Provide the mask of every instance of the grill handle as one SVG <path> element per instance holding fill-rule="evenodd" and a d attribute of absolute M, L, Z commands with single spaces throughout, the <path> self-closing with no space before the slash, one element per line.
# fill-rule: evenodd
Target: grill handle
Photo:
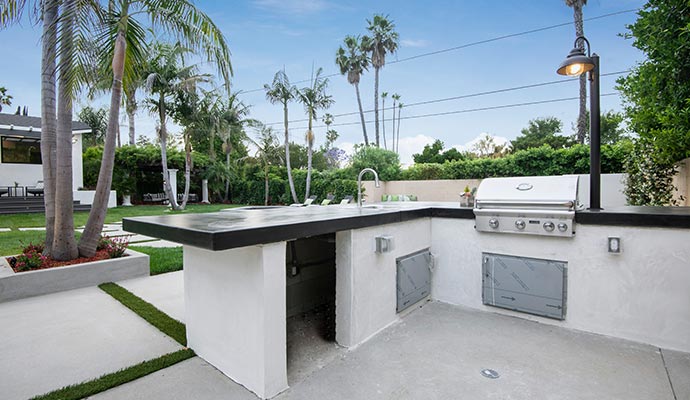
<path fill-rule="evenodd" d="M 488 201 L 476 200 L 476 208 L 504 208 L 519 209 L 521 208 L 534 209 L 550 207 L 561 209 L 565 208 L 573 210 L 575 202 L 573 201 L 541 201 L 519 202 L 508 200 L 492 200 Z"/>

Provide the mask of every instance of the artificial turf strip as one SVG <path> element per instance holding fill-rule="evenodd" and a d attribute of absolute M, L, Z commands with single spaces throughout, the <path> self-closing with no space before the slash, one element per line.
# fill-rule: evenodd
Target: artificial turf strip
<path fill-rule="evenodd" d="M 38 396 L 32 398 L 31 400 L 73 400 L 85 398 L 118 386 L 135 380 L 195 356 L 195 353 L 190 349 L 183 349 L 178 351 L 161 356 L 112 373 L 107 374 L 95 379 L 78 384 L 69 386 Z"/>
<path fill-rule="evenodd" d="M 149 303 L 138 297 L 122 287 L 114 283 L 105 283 L 98 286 L 99 288 L 106 292 L 125 306 L 154 326 L 162 332 L 174 339 L 183 346 L 187 346 L 186 333 L 186 328 L 184 324 L 170 317 Z"/>

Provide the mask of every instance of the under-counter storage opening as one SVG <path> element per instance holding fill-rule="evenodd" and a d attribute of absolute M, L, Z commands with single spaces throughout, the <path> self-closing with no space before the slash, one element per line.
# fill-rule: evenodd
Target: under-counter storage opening
<path fill-rule="evenodd" d="M 287 361 L 288 385 L 292 385 L 302 380 L 337 356 L 343 350 L 335 343 L 335 281 L 336 277 L 335 254 L 335 233 L 287 241 L 286 259 Z"/>

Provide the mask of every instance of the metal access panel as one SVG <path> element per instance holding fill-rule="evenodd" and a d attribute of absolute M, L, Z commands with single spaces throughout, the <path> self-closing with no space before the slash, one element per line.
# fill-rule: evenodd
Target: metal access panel
<path fill-rule="evenodd" d="M 396 260 L 397 268 L 397 312 L 402 311 L 428 296 L 430 294 L 431 282 L 431 268 L 432 256 L 428 249 L 423 251 L 402 257 Z"/>
<path fill-rule="evenodd" d="M 482 265 L 482 295 L 484 304 L 551 318 L 561 320 L 565 319 L 566 311 L 567 287 L 567 262 L 489 253 L 482 253 Z"/>

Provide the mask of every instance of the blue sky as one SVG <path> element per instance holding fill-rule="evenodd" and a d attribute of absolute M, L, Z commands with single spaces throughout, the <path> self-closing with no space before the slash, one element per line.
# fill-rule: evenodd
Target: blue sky
<path fill-rule="evenodd" d="M 571 48 L 574 38 L 574 26 L 570 25 L 490 42 L 407 61 L 409 57 L 572 21 L 572 10 L 561 0 L 502 1 L 335 1 L 261 0 L 229 2 L 198 0 L 196 5 L 211 16 L 228 38 L 234 70 L 233 89 L 245 91 L 241 99 L 252 106 L 252 117 L 267 123 L 282 121 L 282 109 L 265 101 L 263 91 L 252 91 L 271 81 L 275 72 L 284 67 L 292 82 L 309 79 L 314 64 L 328 75 L 338 72 L 334 59 L 335 52 L 347 34 L 366 34 L 366 19 L 377 13 L 387 14 L 394 21 L 402 43 L 397 54 L 387 57 L 387 64 L 381 71 L 381 91 L 400 94 L 403 103 L 407 104 L 564 79 L 554 72 Z M 564 121 L 564 133 L 571 134 L 573 121 L 577 118 L 577 100 L 553 103 L 402 120 L 400 151 L 403 163 L 410 163 L 411 155 L 435 139 L 441 139 L 447 147 L 466 145 L 483 133 L 511 140 L 532 118 L 554 116 Z M 29 105 L 31 115 L 40 115 L 40 30 L 26 22 L 19 26 L 0 32 L 0 41 L 6 61 L 0 64 L 0 82 L 14 97 L 14 105 Z M 585 33 L 592 45 L 592 50 L 601 56 L 602 74 L 627 70 L 643 59 L 643 55 L 619 35 L 636 17 L 634 11 L 585 22 Z M 578 83 L 574 81 L 554 85 L 403 108 L 402 117 L 406 117 L 572 97 L 578 96 Z M 354 87 L 348 84 L 346 78 L 338 75 L 330 78 L 329 90 L 336 102 L 328 112 L 335 115 L 357 111 Z M 584 10 L 585 19 L 640 7 L 645 2 L 633 0 L 590 0 Z M 340 134 L 338 145 L 346 149 L 363 140 L 360 125 L 335 126 Z M 373 109 L 373 70 L 363 76 L 360 86 L 364 109 Z M 144 110 L 138 114 L 138 133 L 153 135 L 155 120 Z M 621 110 L 620 98 L 616 95 L 602 98 L 602 110 Z M 291 123 L 291 138 L 297 142 L 303 142 L 305 122 Z M 615 76 L 601 78 L 601 94 L 614 92 Z M 305 114 L 300 104 L 290 106 L 290 120 L 304 119 Z M 336 117 L 335 124 L 357 122 L 358 115 Z M 320 123 L 315 130 L 318 142 L 323 140 L 325 130 Z M 373 122 L 367 125 L 370 138 L 375 134 Z M 105 99 L 96 99 L 95 106 L 106 105 Z M 87 104 L 79 99 L 76 107 Z M 373 113 L 369 113 L 367 120 L 373 120 Z M 283 125 L 273 125 L 279 132 Z M 386 126 L 390 136 L 390 120 Z"/>

